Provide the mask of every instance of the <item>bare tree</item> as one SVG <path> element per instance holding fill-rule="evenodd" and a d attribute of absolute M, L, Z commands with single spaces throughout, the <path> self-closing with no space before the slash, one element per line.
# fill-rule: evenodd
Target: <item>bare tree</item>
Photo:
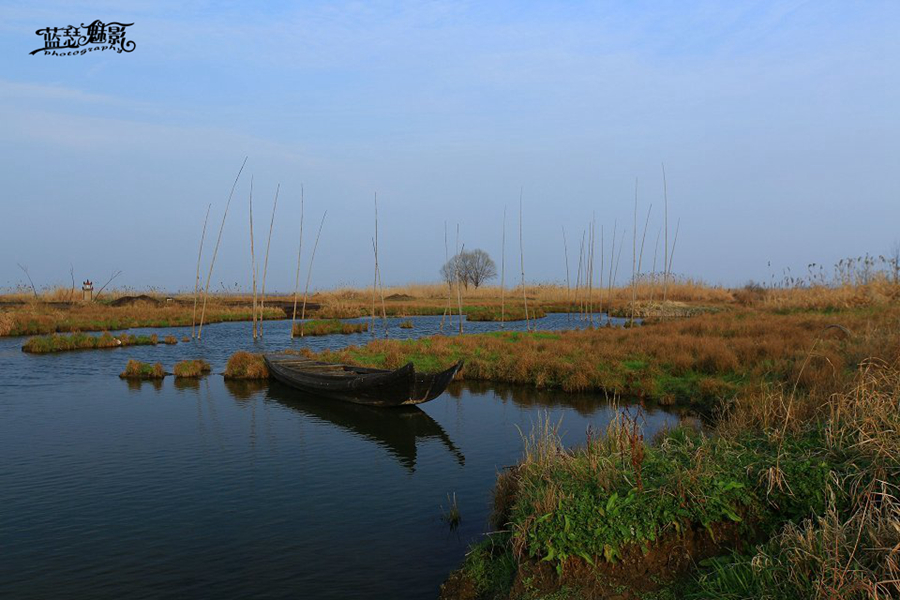
<path fill-rule="evenodd" d="M 476 249 L 464 254 L 463 258 L 466 276 L 476 289 L 486 281 L 497 276 L 497 271 L 495 263 L 486 252 L 480 249 Z"/>
<path fill-rule="evenodd" d="M 477 288 L 487 281 L 497 276 L 497 271 L 495 263 L 485 251 L 478 249 L 470 251 L 463 251 L 451 258 L 441 267 L 440 272 L 442 279 L 449 284 L 456 280 L 457 274 L 457 268 L 460 282 L 467 289 L 470 284 Z"/>

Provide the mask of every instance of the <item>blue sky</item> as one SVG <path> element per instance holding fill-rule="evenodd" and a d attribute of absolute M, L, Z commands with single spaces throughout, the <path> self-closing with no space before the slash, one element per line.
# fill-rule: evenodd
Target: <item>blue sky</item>
<path fill-rule="evenodd" d="M 282 184 L 269 267 L 269 289 L 288 291 L 293 285 L 302 183 L 306 202 L 305 262 L 322 211 L 329 210 L 312 275 L 314 287 L 371 284 L 374 192 L 379 193 L 380 263 L 386 284 L 434 281 L 444 257 L 444 221 L 468 248 L 481 247 L 500 260 L 503 209 L 507 207 L 507 261 L 518 259 L 518 197 L 523 189 L 525 272 L 530 281 L 564 281 L 563 226 L 573 247 L 593 212 L 609 238 L 615 222 L 630 235 L 636 177 L 642 218 L 651 202 L 650 249 L 662 222 L 662 162 L 667 166 L 671 228 L 682 219 L 673 269 L 711 282 L 732 285 L 853 255 L 885 253 L 900 236 L 900 3 L 894 2 L 626 2 L 219 3 L 185 2 L 4 2 L 0 9 L 0 166 L 3 177 L 0 287 L 24 281 L 16 263 L 26 263 L 37 285 L 66 284 L 71 263 L 78 278 L 100 279 L 121 268 L 121 285 L 178 290 L 192 287 L 200 231 L 208 203 L 213 203 L 204 261 L 207 265 L 231 184 L 244 156 L 250 156 L 225 226 L 212 286 L 249 286 L 248 191 L 253 174 L 257 249 L 261 253 L 276 184 Z M 127 36 L 138 44 L 131 54 L 96 53 L 74 57 L 29 56 L 42 42 L 35 29 L 91 22 L 96 19 L 134 23 Z M 629 238 L 618 278 L 630 278 Z"/>

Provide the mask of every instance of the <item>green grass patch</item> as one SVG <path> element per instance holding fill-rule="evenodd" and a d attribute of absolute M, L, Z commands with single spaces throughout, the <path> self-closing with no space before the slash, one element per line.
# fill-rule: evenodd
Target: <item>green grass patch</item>
<path fill-rule="evenodd" d="M 69 335 L 59 335 L 55 334 L 30 338 L 22 347 L 23 352 L 40 354 L 78 350 L 101 349 L 115 348 L 125 346 L 155 345 L 159 342 L 156 334 L 137 336 L 130 334 L 122 334 L 116 337 L 106 332 L 99 336 L 94 336 L 82 333 L 77 333 Z"/>

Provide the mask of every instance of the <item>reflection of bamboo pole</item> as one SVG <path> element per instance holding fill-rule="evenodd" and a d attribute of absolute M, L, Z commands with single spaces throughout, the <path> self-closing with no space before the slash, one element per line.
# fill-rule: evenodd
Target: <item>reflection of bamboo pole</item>
<path fill-rule="evenodd" d="M 323 215 L 314 245 L 309 265 L 301 314 L 301 319 L 300 336 L 303 337 L 304 333 L 304 325 L 306 305 L 307 305 L 308 291 L 315 254 L 324 222 L 327 214 L 327 209 L 323 214 Z"/>
<path fill-rule="evenodd" d="M 294 335 L 294 329 L 296 318 L 298 298 L 300 269 L 302 248 L 303 227 L 304 205 L 304 188 L 301 183 L 301 211 L 299 245 L 297 259 L 297 266 L 295 280 L 295 284 L 293 304 L 293 308 L 290 337 L 293 339 Z"/>
<path fill-rule="evenodd" d="M 254 340 L 257 338 L 257 285 L 256 281 L 257 267 L 255 260 L 255 256 L 253 230 L 252 201 L 253 177 L 251 174 L 249 209 L 250 244 L 251 254 L 252 295 L 252 336 Z"/>
<path fill-rule="evenodd" d="M 502 239 L 501 264 L 501 328 L 504 328 L 505 314 L 505 228 L 507 207 L 504 206 L 503 220 Z"/>
<path fill-rule="evenodd" d="M 524 260 L 523 238 L 522 229 L 522 199 L 523 189 L 520 189 L 519 231 L 520 249 L 521 283 L 522 281 L 523 299 L 526 322 L 526 330 L 530 332 L 530 324 L 527 303 L 527 297 L 525 285 Z"/>
<path fill-rule="evenodd" d="M 261 289 L 261 299 L 259 313 L 260 311 L 259 334 L 261 338 L 263 335 L 264 308 L 265 296 L 265 291 L 267 268 L 271 238 L 273 228 L 278 196 L 280 189 L 280 184 L 278 184 L 273 205 L 272 217 L 271 218 L 265 257 Z"/>
<path fill-rule="evenodd" d="M 566 273 L 567 292 L 566 297 L 566 305 L 567 321 L 571 321 L 571 314 L 570 295 L 571 289 L 570 282 L 569 267 L 567 249 L 567 243 L 564 225 L 562 231 L 564 242 L 564 250 Z"/>
<path fill-rule="evenodd" d="M 203 227 L 198 254 L 197 266 L 195 279 L 194 302 L 192 317 L 192 329 L 191 340 L 195 337 L 196 332 L 195 330 L 197 306 L 198 302 L 198 295 L 200 280 L 200 266 L 206 228 L 211 207 L 211 202 L 208 207 Z M 74 280 L 73 282 L 73 291 L 74 289 Z"/>
<path fill-rule="evenodd" d="M 236 186 L 243 169 L 247 161 L 246 156 L 232 187 L 226 206 L 216 244 L 211 262 L 205 289 L 203 305 L 201 311 L 201 316 L 197 336 L 198 341 L 201 337 L 206 305 L 208 300 L 209 288 L 210 283 L 218 248 L 220 244 L 228 209 Z"/>

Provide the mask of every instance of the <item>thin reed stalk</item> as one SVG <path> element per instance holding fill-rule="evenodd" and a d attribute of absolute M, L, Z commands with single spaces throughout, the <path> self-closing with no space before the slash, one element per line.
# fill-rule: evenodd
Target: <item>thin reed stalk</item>
<path fill-rule="evenodd" d="M 570 291 L 571 293 L 569 266 L 568 260 L 567 245 L 565 230 L 563 225 L 562 230 L 564 245 L 564 251 L 566 274 L 566 302 L 567 308 L 566 312 L 567 316 L 567 322 L 570 322 L 571 318 L 570 301 Z"/>
<path fill-rule="evenodd" d="M 323 226 L 327 215 L 327 209 L 323 214 L 323 215 L 314 245 L 310 260 L 307 277 L 301 314 L 300 337 L 304 337 L 304 326 L 305 314 L 308 298 L 308 291 L 311 277 L 313 262 Z"/>
<path fill-rule="evenodd" d="M 199 248 L 195 280 L 194 300 L 192 316 L 192 326 L 191 339 L 194 339 L 196 332 L 196 316 L 198 301 L 198 296 L 200 281 L 200 268 L 202 253 L 209 214 L 211 209 L 211 203 L 209 203 L 204 221 Z M 73 291 L 74 289 L 74 280 L 73 282 Z"/>
<path fill-rule="evenodd" d="M 507 208 L 504 204 L 502 238 L 501 261 L 501 316 L 500 327 L 504 329 L 505 313 L 505 229 Z"/>
<path fill-rule="evenodd" d="M 604 228 L 601 223 L 601 242 L 600 246 L 601 252 L 601 257 L 599 272 L 600 276 L 599 283 L 599 301 L 598 312 L 602 314 L 603 308 L 603 272 L 605 263 L 604 246 Z"/>
<path fill-rule="evenodd" d="M 251 175 L 249 202 L 249 218 L 250 238 L 251 260 L 252 296 L 252 336 L 255 341 L 257 338 L 257 284 L 256 278 L 257 272 L 257 265 L 255 259 L 255 254 L 253 230 L 252 196 L 253 186 L 253 175 Z"/>
<path fill-rule="evenodd" d="M 220 243 L 229 206 L 236 186 L 240 176 L 247 161 L 248 157 L 245 157 L 241 167 L 232 187 L 226 206 L 216 244 L 211 262 L 204 294 L 204 299 L 201 311 L 201 317 L 197 337 L 198 341 L 201 337 L 202 329 L 209 292 L 209 287 L 217 253 Z"/>
<path fill-rule="evenodd" d="M 459 247 L 459 224 L 457 224 L 456 247 L 457 251 L 455 261 L 455 274 L 457 291 L 458 305 L 458 319 L 459 333 L 463 334 L 463 315 L 461 297 L 460 269 L 459 260 L 461 251 Z"/>
<path fill-rule="evenodd" d="M 445 317 L 449 314 L 450 322 L 452 327 L 452 281 L 448 281 L 448 286 L 447 305 L 442 316 L 439 330 L 442 334 L 443 332 Z M 448 240 L 447 223 L 445 220 L 444 225 L 445 256 L 445 264 L 449 263 Z"/>
<path fill-rule="evenodd" d="M 374 239 L 375 251 L 375 264 L 376 276 L 381 299 L 382 317 L 384 328 L 385 338 L 388 338 L 388 330 L 386 316 L 386 312 L 383 288 L 383 284 L 381 279 L 379 262 L 378 261 L 378 228 L 377 205 L 377 192 L 375 195 L 375 235 Z"/>
<path fill-rule="evenodd" d="M 617 255 L 615 268 L 613 277 L 613 281 L 617 280 L 617 276 L 618 268 L 620 263 L 621 255 L 624 245 L 624 240 L 620 241 L 619 251 Z M 625 234 L 626 229 L 623 228 L 623 239 Z"/>
<path fill-rule="evenodd" d="M 662 232 L 662 228 L 660 228 L 655 242 L 653 264 L 651 272 L 650 298 L 649 299 L 650 303 L 652 304 L 655 294 L 657 282 L 657 271 L 658 245 Z"/>
<path fill-rule="evenodd" d="M 635 182 L 635 188 L 633 228 L 633 234 L 632 239 L 633 243 L 632 282 L 631 320 L 632 325 L 634 323 L 636 298 L 637 272 L 636 265 L 637 261 L 636 232 L 637 222 L 638 196 L 638 180 L 636 177 Z"/>
<path fill-rule="evenodd" d="M 642 270 L 642 260 L 644 249 L 646 237 L 647 230 L 649 223 L 650 214 L 652 209 L 652 202 L 648 208 L 647 215 L 645 221 L 645 226 L 643 230 L 642 241 L 639 254 L 638 261 L 637 274 L 637 278 L 640 279 Z M 632 317 L 632 321 L 634 320 L 635 316 L 633 310 Z"/>
<path fill-rule="evenodd" d="M 272 216 L 271 218 L 264 263 L 264 268 L 261 287 L 261 296 L 260 309 L 259 336 L 263 337 L 264 306 L 265 300 L 265 291 L 268 259 L 272 233 L 273 229 L 278 197 L 280 189 L 280 184 L 277 184 L 273 207 Z"/>
<path fill-rule="evenodd" d="M 301 183 L 301 209 L 300 230 L 295 281 L 291 329 L 290 338 L 294 339 L 294 331 L 297 311 L 299 283 L 301 260 L 303 233 L 304 203 L 304 187 Z"/>
<path fill-rule="evenodd" d="M 523 240 L 522 225 L 523 215 L 522 217 L 523 207 L 522 202 L 523 188 L 520 189 L 519 216 L 519 230 L 520 252 L 521 277 L 523 296 L 523 300 L 526 324 L 526 330 L 530 331 L 531 327 L 529 319 L 525 281 L 524 260 L 524 253 Z"/>
<path fill-rule="evenodd" d="M 594 271 L 595 249 L 596 223 L 594 212 L 592 213 L 591 224 L 590 242 L 589 273 L 589 289 L 587 310 L 589 326 L 593 329 L 593 291 Z"/>
<path fill-rule="evenodd" d="M 669 273 L 668 269 L 669 261 L 668 228 L 668 210 L 667 187 L 666 173 L 664 163 L 662 163 L 662 170 L 664 191 L 665 213 L 664 222 L 665 234 L 665 238 L 664 242 L 665 246 L 664 253 L 664 278 L 663 301 L 664 305 L 667 300 L 668 277 Z"/>

